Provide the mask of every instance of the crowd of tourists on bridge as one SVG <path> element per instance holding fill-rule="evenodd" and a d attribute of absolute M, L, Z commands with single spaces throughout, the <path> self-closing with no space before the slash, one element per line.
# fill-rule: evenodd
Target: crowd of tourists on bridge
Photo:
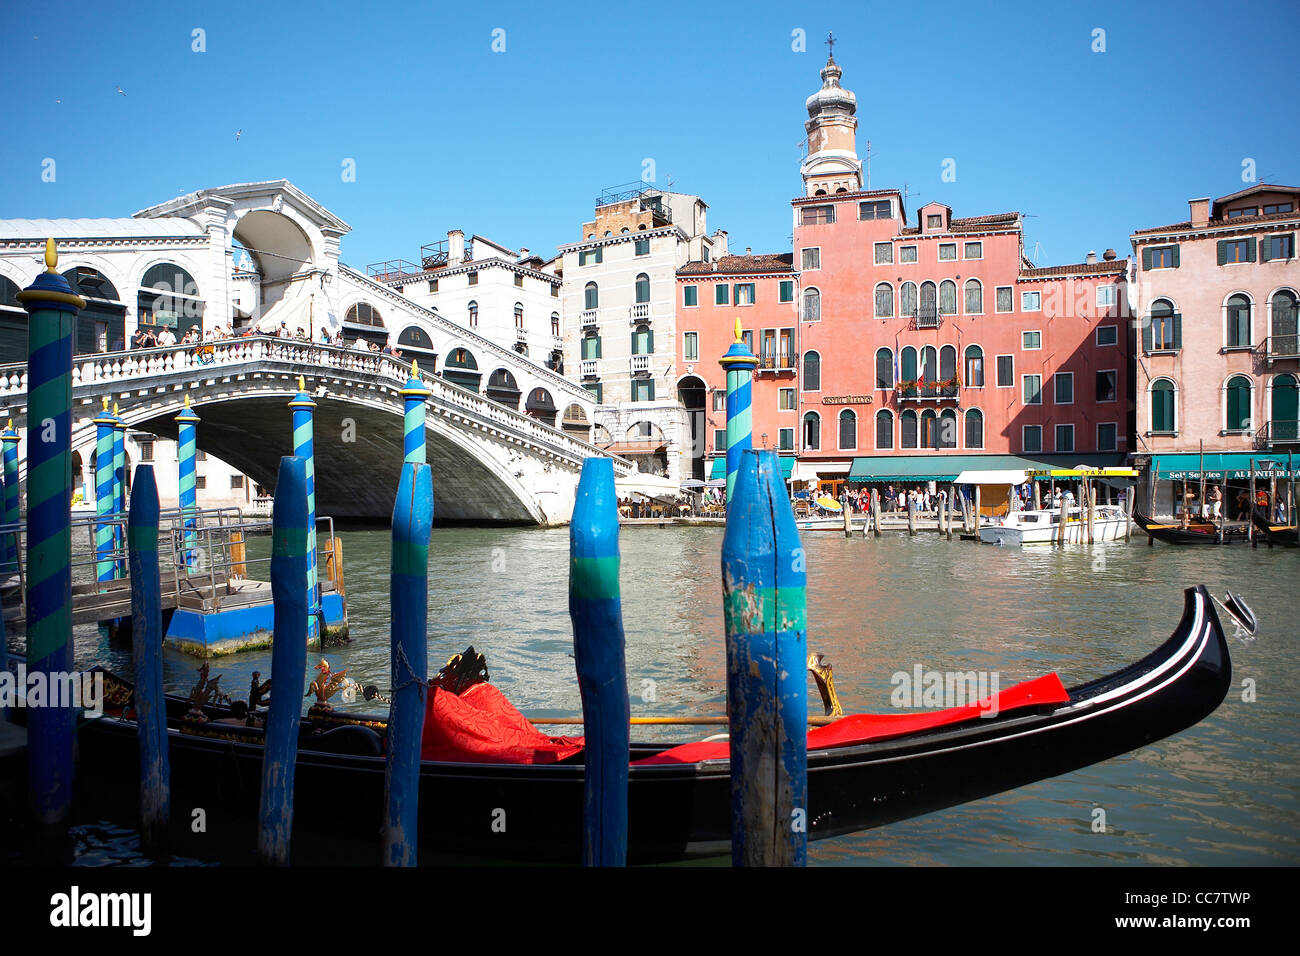
<path fill-rule="evenodd" d="M 284 321 L 278 327 L 269 331 L 261 331 L 254 325 L 237 329 L 233 326 L 215 325 L 205 329 L 195 326 L 187 330 L 179 340 L 171 326 L 140 325 L 131 341 L 131 349 L 167 348 L 177 346 L 193 346 L 200 358 L 213 353 L 212 346 L 217 342 L 259 335 L 310 343 L 311 338 L 303 326 L 291 331 Z M 359 336 L 349 346 L 356 350 L 402 357 L 400 349 L 376 343 Z M 343 348 L 349 347 L 341 328 L 332 334 L 328 328 L 321 327 L 318 344 Z M 115 350 L 122 350 L 120 339 L 115 345 Z"/>

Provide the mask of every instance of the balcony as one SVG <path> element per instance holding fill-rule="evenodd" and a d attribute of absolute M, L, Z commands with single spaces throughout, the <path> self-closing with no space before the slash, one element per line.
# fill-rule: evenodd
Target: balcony
<path fill-rule="evenodd" d="M 1277 360 L 1291 360 L 1300 359 L 1300 335 L 1293 334 L 1267 336 L 1265 340 L 1265 354 L 1269 362 Z"/>
<path fill-rule="evenodd" d="M 424 270 L 434 270 L 446 265 L 449 260 L 449 253 L 447 240 L 421 245 L 421 262 Z"/>
<path fill-rule="evenodd" d="M 599 364 L 598 360 L 582 360 L 580 363 L 580 372 L 582 380 L 596 380 L 599 376 Z"/>
<path fill-rule="evenodd" d="M 789 354 L 776 354 L 774 355 L 766 355 L 759 357 L 756 374 L 762 374 L 766 373 L 778 375 L 783 374 L 792 374 L 796 371 L 797 355 Z"/>
<path fill-rule="evenodd" d="M 913 326 L 917 329 L 938 329 L 942 322 L 942 315 L 935 306 L 924 306 L 917 309 L 913 316 Z"/>
<path fill-rule="evenodd" d="M 897 397 L 900 402 L 916 402 L 954 400 L 959 397 L 959 387 L 955 382 L 943 383 L 937 383 L 929 382 L 919 383 L 900 382 L 897 391 Z"/>
<path fill-rule="evenodd" d="M 563 350 L 564 341 L 562 335 L 558 334 L 552 334 L 551 339 L 551 347 L 559 352 Z"/>
<path fill-rule="evenodd" d="M 585 329 L 598 327 L 599 323 L 598 318 L 598 309 L 585 310 L 581 314 L 581 327 Z"/>
<path fill-rule="evenodd" d="M 517 343 L 527 343 L 527 335 L 525 329 L 516 327 L 516 334 L 515 338 Z"/>
<path fill-rule="evenodd" d="M 649 303 L 637 303 L 629 306 L 629 318 L 630 324 L 634 325 L 640 323 L 647 323 L 651 320 Z"/>
<path fill-rule="evenodd" d="M 1257 446 L 1265 449 L 1281 446 L 1291 446 L 1300 445 L 1300 421 L 1295 420 L 1273 419 L 1264 423 L 1257 433 Z"/>
<path fill-rule="evenodd" d="M 648 376 L 652 374 L 651 365 L 651 360 L 652 356 L 648 354 L 631 356 L 630 363 L 631 374 L 635 376 Z"/>

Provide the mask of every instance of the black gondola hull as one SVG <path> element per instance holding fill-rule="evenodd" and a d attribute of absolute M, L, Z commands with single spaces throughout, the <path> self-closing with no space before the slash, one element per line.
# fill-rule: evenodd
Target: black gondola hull
<path fill-rule="evenodd" d="M 1134 522 L 1139 525 L 1143 532 L 1153 538 L 1174 545 L 1210 545 L 1247 543 L 1248 539 L 1244 531 L 1237 527 L 1226 530 L 1221 542 L 1217 529 L 1212 525 L 1198 521 L 1191 524 L 1187 529 L 1171 527 L 1155 520 L 1135 509 L 1132 515 Z"/>
<path fill-rule="evenodd" d="M 1297 528 L 1287 526 L 1279 527 L 1269 522 L 1266 514 L 1258 509 L 1253 509 L 1251 515 L 1252 521 L 1257 532 L 1264 537 L 1268 543 L 1287 547 L 1295 547 L 1300 546 L 1300 539 L 1297 534 Z"/>

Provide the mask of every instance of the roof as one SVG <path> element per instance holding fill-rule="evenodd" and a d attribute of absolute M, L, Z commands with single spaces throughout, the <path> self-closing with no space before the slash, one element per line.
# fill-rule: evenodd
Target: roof
<path fill-rule="evenodd" d="M 1291 220 L 1297 218 L 1298 212 L 1285 212 L 1228 218 L 1210 219 L 1204 226 L 1194 227 L 1189 220 L 1157 227 L 1135 230 L 1131 235 L 1138 236 L 1170 232 L 1177 232 L 1249 225 L 1249 224 Z"/>
<path fill-rule="evenodd" d="M 1293 193 L 1300 192 L 1300 187 L 1262 183 L 1258 183 L 1246 188 L 1214 200 L 1215 205 L 1235 200 L 1259 192 L 1274 192 Z"/>
<path fill-rule="evenodd" d="M 148 219 L 128 218 L 0 219 L 0 239 L 91 238 L 192 237 L 205 235 L 204 230 L 194 221 L 176 216 Z"/>
<path fill-rule="evenodd" d="M 288 197 L 315 219 L 317 226 L 344 234 L 350 231 L 351 227 L 286 179 L 232 184 L 196 191 L 138 211 L 134 215 L 139 218 L 153 218 L 197 214 L 214 199 L 231 202 L 249 198 L 265 197 L 280 194 Z"/>
<path fill-rule="evenodd" d="M 949 232 L 957 232 L 980 231 L 999 228 L 1011 228 L 1018 225 L 1020 218 L 1020 212 L 1007 212 L 974 217 L 954 218 L 949 221 Z"/>
<path fill-rule="evenodd" d="M 677 275 L 736 274 L 767 273 L 778 272 L 793 272 L 793 254 L 789 253 L 733 256 L 723 256 L 711 262 L 693 261 L 687 263 L 677 270 Z"/>
<path fill-rule="evenodd" d="M 1094 263 L 1083 263 L 1046 267 L 1038 267 L 1022 269 L 1020 273 L 1020 278 L 1043 278 L 1064 275 L 1121 275 L 1127 272 L 1128 259 L 1118 259 L 1111 260 L 1100 260 Z"/>

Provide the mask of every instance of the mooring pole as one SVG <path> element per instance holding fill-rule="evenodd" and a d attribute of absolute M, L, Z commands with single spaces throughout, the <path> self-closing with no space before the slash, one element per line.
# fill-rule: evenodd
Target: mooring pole
<path fill-rule="evenodd" d="M 628 831 L 628 778 L 630 705 L 627 693 L 624 638 L 619 579 L 620 558 L 617 505 L 612 462 L 609 458 L 586 458 L 582 467 L 570 529 L 569 611 L 574 633 L 574 656 L 582 701 L 586 747 L 583 816 L 583 864 L 587 866 L 623 866 L 626 862 Z"/>
<path fill-rule="evenodd" d="M 403 389 L 399 393 L 404 398 L 404 462 L 427 462 L 426 451 L 426 437 L 425 430 L 427 402 L 432 393 L 419 377 L 418 360 L 413 360 L 411 374 Z"/>
<path fill-rule="evenodd" d="M 131 596 L 132 648 L 135 681 L 134 702 L 139 738 L 141 783 L 140 794 L 143 845 L 148 849 L 157 849 L 164 845 L 170 818 L 170 776 L 162 663 L 161 591 L 158 546 L 159 520 L 159 502 L 153 466 L 141 464 L 136 468 L 130 502 L 127 525 Z"/>
<path fill-rule="evenodd" d="M 416 866 L 418 846 L 418 806 L 422 736 L 425 716 L 427 685 L 428 553 L 434 505 L 432 473 L 428 464 L 408 460 L 402 467 L 393 513 L 390 583 L 390 650 L 392 699 L 388 726 L 385 777 L 386 816 L 383 832 L 383 865 L 388 866 Z"/>
<path fill-rule="evenodd" d="M 178 423 L 178 443 L 177 447 L 179 503 L 182 515 L 184 563 L 187 571 L 194 568 L 197 555 L 195 548 L 196 509 L 196 424 L 201 420 L 190 406 L 188 394 L 185 394 L 183 410 L 173 419 Z M 215 559 L 213 555 L 208 555 L 209 562 Z"/>
<path fill-rule="evenodd" d="M 113 442 L 113 462 L 114 480 L 113 484 L 114 516 L 114 546 L 116 570 L 115 577 L 125 577 L 127 572 L 125 514 L 127 507 L 127 475 L 124 442 L 127 425 L 121 417 L 118 405 L 115 402 L 113 412 L 114 421 Z"/>
<path fill-rule="evenodd" d="M 306 394 L 304 378 L 299 376 L 299 391 L 289 404 L 292 414 L 294 456 L 304 459 L 306 471 L 307 521 L 307 548 L 308 566 L 307 589 L 308 641 L 312 643 L 322 639 L 318 614 L 321 606 L 317 586 L 316 517 L 314 485 L 314 422 L 313 413 L 316 403 Z"/>
<path fill-rule="evenodd" d="M 43 674 L 51 687 L 71 671 L 73 661 L 71 615 L 71 380 L 75 319 L 85 303 L 57 271 L 58 256 L 53 239 L 47 240 L 45 251 L 46 270 L 16 297 L 28 313 L 28 485 L 26 586 L 27 608 L 26 632 L 28 676 Z M 68 815 L 72 799 L 75 711 L 69 706 L 32 707 L 27 715 L 29 772 L 33 814 L 39 823 L 57 823 Z"/>
<path fill-rule="evenodd" d="M 272 521 L 271 579 L 273 602 L 272 694 L 267 716 L 260 805 L 258 850 L 260 861 L 266 865 L 288 865 L 292 827 L 294 779 L 302 701 L 297 689 L 304 686 L 308 629 L 307 597 L 308 547 L 306 462 L 300 457 L 281 458 L 274 498 Z"/>
<path fill-rule="evenodd" d="M 104 397 L 102 411 L 94 421 L 96 428 L 96 444 L 95 477 L 97 523 L 95 533 L 96 565 L 97 581 L 102 584 L 113 581 L 117 576 L 117 562 L 113 554 L 116 536 L 116 526 L 113 520 L 113 512 L 116 504 L 114 493 L 114 438 L 115 420 L 108 408 L 109 399 Z"/>
<path fill-rule="evenodd" d="M 3 466 L 4 484 L 3 507 L 3 522 L 13 530 L 4 537 L 4 573 L 14 573 L 18 571 L 19 554 L 21 546 L 21 538 L 16 528 L 20 520 L 19 499 L 18 451 L 20 435 L 16 432 L 10 419 L 4 432 L 0 434 L 0 441 L 3 445 Z"/>
<path fill-rule="evenodd" d="M 726 493 L 728 508 L 733 497 L 737 474 L 745 452 L 752 448 L 752 374 L 758 363 L 758 359 L 744 342 L 741 320 L 736 318 L 733 344 L 719 361 L 726 373 L 727 456 Z"/>
<path fill-rule="evenodd" d="M 782 492 L 779 462 L 775 451 L 747 452 L 736 486 L 736 506 L 729 515 L 722 550 L 722 576 L 726 638 L 728 719 L 730 751 L 732 862 L 738 866 L 806 865 L 808 812 L 807 796 L 806 577 L 805 557 L 788 500 Z"/>

